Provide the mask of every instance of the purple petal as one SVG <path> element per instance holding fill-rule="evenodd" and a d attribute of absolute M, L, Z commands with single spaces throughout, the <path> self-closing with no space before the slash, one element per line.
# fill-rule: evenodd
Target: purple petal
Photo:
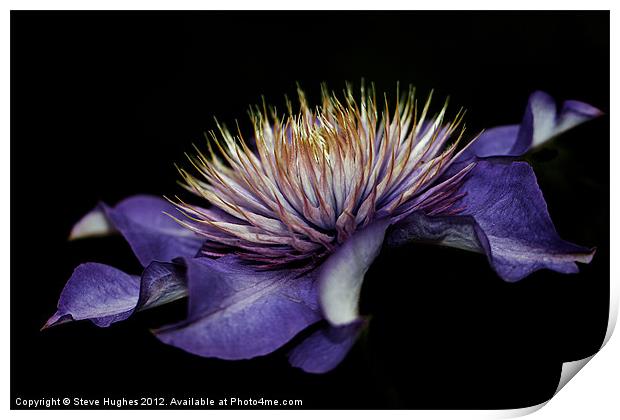
<path fill-rule="evenodd" d="M 303 329 L 320 319 L 313 274 L 302 274 L 296 270 L 279 270 L 261 271 L 244 264 L 234 256 L 217 259 L 204 258 L 186 259 L 189 293 L 189 320 L 154 331 L 156 335 L 163 342 L 201 356 L 228 359 L 245 359 L 270 353 L 287 342 Z"/>
<path fill-rule="evenodd" d="M 325 261 L 319 269 L 318 275 L 319 291 L 321 308 L 326 319 L 334 326 L 343 326 L 355 321 L 359 318 L 358 303 L 364 275 L 380 251 L 386 230 L 390 223 L 389 219 L 383 219 L 374 222 L 361 230 L 356 232 Z"/>
<path fill-rule="evenodd" d="M 187 296 L 186 268 L 178 264 L 158 262 L 154 261 L 146 267 L 142 275 L 140 289 L 139 298 L 134 311 L 147 309 L 163 305 Z"/>
<path fill-rule="evenodd" d="M 505 125 L 486 129 L 480 136 L 468 149 L 464 151 L 464 155 L 467 154 L 470 158 L 474 155 L 479 157 L 494 156 L 512 156 L 511 151 L 514 146 L 519 134 L 520 125 Z M 460 160 L 464 158 L 462 156 Z"/>
<path fill-rule="evenodd" d="M 125 199 L 113 208 L 101 203 L 78 222 L 73 228 L 70 238 L 75 239 L 83 237 L 105 235 L 117 230 L 124 236 L 142 265 L 146 266 L 152 261 L 170 261 L 176 257 L 195 256 L 204 241 L 194 233 L 175 222 L 167 213 L 176 217 L 181 217 L 180 213 L 173 205 L 158 197 L 143 195 L 139 195 Z"/>
<path fill-rule="evenodd" d="M 545 268 L 564 273 L 574 273 L 579 271 L 575 262 L 589 263 L 595 251 L 562 240 L 557 233 L 548 213 L 545 201 L 530 166 L 522 161 L 513 163 L 481 161 L 475 167 L 461 189 L 466 195 L 457 205 L 466 209 L 459 215 L 432 217 L 419 213 L 413 214 L 395 227 L 388 237 L 389 245 L 396 245 L 411 241 L 425 241 L 485 253 L 494 269 L 504 280 L 512 282 L 520 280 L 534 271 Z"/>
<path fill-rule="evenodd" d="M 125 320 L 136 311 L 161 305 L 180 298 L 186 295 L 186 289 L 182 272 L 179 267 L 173 264 L 153 262 L 144 271 L 142 277 L 127 274 L 122 271 L 107 265 L 96 263 L 85 263 L 76 268 L 61 293 L 56 312 L 47 322 L 43 328 L 74 320 L 80 320 L 89 319 L 99 327 L 106 327 L 115 322 Z"/>
<path fill-rule="evenodd" d="M 474 157 L 509 156 L 519 156 L 531 149 L 545 143 L 552 138 L 572 128 L 603 114 L 599 109 L 582 102 L 571 100 L 565 101 L 558 114 L 554 98 L 541 91 L 537 91 L 530 95 L 523 119 L 521 124 L 496 127 L 486 130 L 463 154 L 459 160 L 467 160 Z"/>
<path fill-rule="evenodd" d="M 316 331 L 304 340 L 291 351 L 288 356 L 290 364 L 303 370 L 310 373 L 325 373 L 335 368 L 345 357 L 356 341 L 361 331 L 366 325 L 366 320 L 360 319 L 350 324 L 340 327 L 326 326 Z"/>

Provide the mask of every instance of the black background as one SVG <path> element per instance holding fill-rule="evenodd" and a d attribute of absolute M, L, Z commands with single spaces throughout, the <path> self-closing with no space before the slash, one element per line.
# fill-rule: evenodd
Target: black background
<path fill-rule="evenodd" d="M 229 362 L 196 357 L 159 343 L 147 329 L 183 313 L 183 303 L 145 314 L 103 330 L 85 321 L 38 332 L 54 310 L 59 293 L 75 266 L 84 261 L 106 262 L 136 274 L 140 267 L 121 238 L 67 242 L 71 225 L 100 199 L 112 204 L 133 193 L 172 194 L 179 192 L 173 162 L 182 162 L 192 142 L 202 142 L 203 131 L 214 129 L 213 116 L 233 126 L 235 117 L 247 128 L 246 108 L 265 95 L 267 102 L 282 105 L 284 93 L 293 96 L 298 81 L 315 101 L 322 81 L 339 91 L 346 80 L 358 83 L 362 77 L 377 84 L 378 90 L 394 91 L 396 81 L 415 84 L 423 94 L 434 87 L 439 98 L 451 94 L 451 104 L 466 106 L 471 135 L 484 127 L 519 122 L 530 91 L 541 88 L 559 99 L 579 99 L 609 111 L 609 12 L 498 12 L 196 13 L 120 13 L 12 12 L 11 25 L 11 399 L 47 397 L 204 397 L 301 398 L 305 408 L 514 408 L 540 403 L 553 395 L 563 361 L 587 357 L 600 347 L 607 323 L 609 272 L 609 137 L 607 117 L 588 123 L 561 137 L 559 150 L 531 157 L 557 229 L 565 239 L 599 249 L 594 261 L 577 276 L 541 271 L 516 284 L 505 283 L 492 272 L 483 256 L 456 250 L 417 245 L 382 254 L 367 275 L 362 297 L 362 311 L 373 315 L 369 332 L 337 369 L 326 375 L 309 375 L 287 365 L 284 348 L 268 356 L 248 361 Z"/>

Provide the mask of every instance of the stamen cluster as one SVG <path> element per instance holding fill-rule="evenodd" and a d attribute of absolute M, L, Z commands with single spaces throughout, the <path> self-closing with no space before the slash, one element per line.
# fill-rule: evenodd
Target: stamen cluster
<path fill-rule="evenodd" d="M 207 239 L 202 251 L 206 255 L 215 257 L 232 253 L 268 268 L 303 261 L 318 262 L 358 230 L 379 218 L 389 218 L 395 222 L 418 210 L 431 214 L 455 214 L 462 210 L 455 206 L 459 199 L 458 188 L 470 165 L 450 177 L 441 177 L 457 156 L 456 149 L 464 131 L 461 124 L 464 113 L 460 110 L 451 122 L 445 123 L 447 101 L 437 115 L 429 118 L 430 95 L 420 114 L 412 87 L 398 99 L 392 113 L 386 98 L 383 111 L 379 115 L 374 88 L 368 92 L 362 87 L 360 100 L 356 101 L 350 85 L 346 90 L 342 101 L 323 85 L 321 106 L 311 109 L 303 92 L 298 88 L 299 110 L 294 113 L 292 104 L 287 101 L 288 113 L 282 116 L 264 106 L 250 110 L 254 133 L 252 143 L 245 141 L 240 131 L 234 137 L 227 128 L 218 123 L 218 133 L 210 132 L 215 148 L 209 144 L 207 155 L 197 149 L 197 154 L 189 157 L 196 174 L 180 169 L 185 187 L 211 204 L 207 209 L 177 200 L 176 205 L 189 219 L 178 221 Z M 449 140 L 458 129 L 457 140 L 448 146 Z"/>

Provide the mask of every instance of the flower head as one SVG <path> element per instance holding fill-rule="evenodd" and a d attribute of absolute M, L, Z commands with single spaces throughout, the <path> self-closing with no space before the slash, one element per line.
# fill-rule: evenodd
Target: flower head
<path fill-rule="evenodd" d="M 458 144 L 463 135 L 462 112 L 447 122 L 445 105 L 437 115 L 429 117 L 430 97 L 419 112 L 412 88 L 390 108 L 387 99 L 381 112 L 372 90 L 356 101 L 349 87 L 341 100 L 323 89 L 322 104 L 313 110 L 300 90 L 298 113 L 289 103 L 287 116 L 255 108 L 251 113 L 254 130 L 252 143 L 244 141 L 240 129 L 236 138 L 222 125 L 206 155 L 201 152 L 190 158 L 194 171 L 180 170 L 187 188 L 203 199 L 197 206 L 177 199 L 173 204 L 157 197 L 135 195 L 112 207 L 101 203 L 73 227 L 71 239 L 119 232 L 124 236 L 144 268 L 141 276 L 132 276 L 105 264 L 88 263 L 78 266 L 62 291 L 57 309 L 44 327 L 87 318 L 100 327 L 123 320 L 136 312 L 188 296 L 187 319 L 154 331 L 161 341 L 205 358 L 244 359 L 270 353 L 292 340 L 297 342 L 289 356 L 291 364 L 311 373 L 332 370 L 345 356 L 368 321 L 357 309 L 364 275 L 386 242 L 392 246 L 414 242 L 433 243 L 485 254 L 492 269 L 505 281 L 515 282 L 540 269 L 576 274 L 576 262 L 589 263 L 595 251 L 562 240 L 554 226 L 530 165 L 514 159 L 563 132 L 602 113 L 598 109 L 578 101 L 566 101 L 558 111 L 554 99 L 539 91 L 531 95 L 521 124 L 491 128 L 460 150 Z M 295 335 L 321 320 L 326 321 L 302 339 Z"/>
<path fill-rule="evenodd" d="M 209 210 L 179 201 L 178 206 L 191 220 L 178 219 L 180 223 L 207 239 L 202 250 L 204 255 L 218 257 L 230 253 L 268 267 L 298 262 L 319 262 L 355 233 L 376 219 L 387 218 L 395 222 L 418 210 L 431 214 L 457 214 L 460 209 L 455 205 L 459 198 L 458 184 L 473 165 L 469 165 L 434 188 L 429 189 L 456 158 L 457 146 L 464 132 L 462 125 L 463 112 L 459 111 L 453 121 L 446 123 L 447 102 L 436 116 L 429 117 L 430 95 L 420 114 L 412 86 L 396 103 L 392 113 L 386 99 L 383 113 L 378 110 L 373 89 L 368 94 L 362 86 L 360 101 L 356 101 L 350 85 L 341 101 L 323 85 L 321 106 L 311 109 L 302 90 L 298 89 L 300 109 L 295 113 L 290 102 L 285 117 L 258 107 L 251 112 L 256 149 L 252 150 L 239 131 L 237 138 L 219 124 L 219 134 L 210 133 L 216 148 L 210 146 L 208 155 L 199 152 L 190 158 L 197 175 L 180 168 L 187 188 L 213 205 Z"/>

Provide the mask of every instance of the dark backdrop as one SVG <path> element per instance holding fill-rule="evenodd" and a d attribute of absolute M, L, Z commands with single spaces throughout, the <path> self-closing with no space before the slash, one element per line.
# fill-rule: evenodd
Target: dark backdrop
<path fill-rule="evenodd" d="M 46 397 L 205 397 L 302 398 L 305 408 L 513 408 L 539 403 L 551 397 L 559 379 L 561 362 L 586 357 L 600 347 L 607 323 L 609 272 L 609 137 L 607 116 L 587 124 L 562 137 L 560 150 L 531 157 L 556 226 L 564 238 L 599 250 L 592 263 L 577 276 L 541 271 L 516 284 L 505 283 L 492 272 L 483 256 L 447 249 L 417 245 L 380 257 L 368 274 L 361 299 L 364 312 L 373 314 L 369 334 L 336 370 L 326 375 L 309 375 L 288 366 L 284 350 L 249 361 L 230 362 L 196 357 L 159 343 L 147 329 L 183 312 L 183 303 L 145 314 L 103 330 L 85 321 L 38 332 L 48 316 L 53 313 L 60 290 L 78 263 L 97 260 L 137 273 L 140 267 L 121 238 L 66 242 L 72 224 L 100 199 L 112 204 L 133 193 L 172 194 L 179 191 L 173 162 L 181 162 L 192 142 L 202 142 L 202 132 L 214 128 L 213 115 L 233 126 L 235 117 L 247 127 L 246 109 L 264 94 L 270 103 L 283 104 L 283 93 L 293 97 L 296 81 L 316 100 L 321 80 L 340 90 L 344 81 L 375 80 L 379 90 L 393 91 L 396 81 L 415 84 L 424 93 L 435 87 L 438 98 L 450 94 L 452 104 L 466 106 L 471 134 L 484 127 L 519 122 L 530 91 L 541 88 L 559 99 L 580 99 L 607 111 L 609 102 L 609 13 L 444 12 L 282 13 L 118 13 L 12 12 L 11 25 L 11 399 Z"/>

